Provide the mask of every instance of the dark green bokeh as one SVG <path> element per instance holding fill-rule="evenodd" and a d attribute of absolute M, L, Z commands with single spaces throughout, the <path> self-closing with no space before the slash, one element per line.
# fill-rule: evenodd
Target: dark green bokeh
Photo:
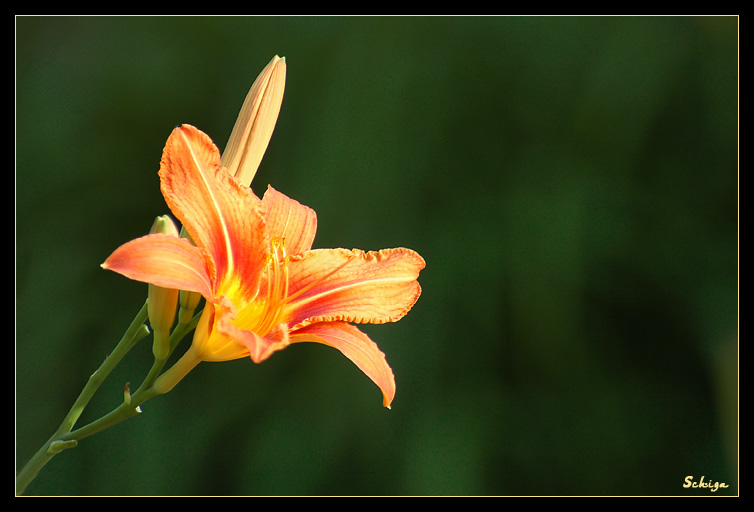
<path fill-rule="evenodd" d="M 185 17 L 22 17 L 16 19 L 16 383 L 18 467 L 25 462 L 55 429 L 90 375 L 114 345 L 145 299 L 146 286 L 101 269 L 98 265 L 120 244 L 147 232 L 155 216 L 167 213 L 156 174 L 163 144 L 175 124 L 194 123 L 223 147 L 251 81 L 275 53 L 287 57 L 288 79 L 280 120 L 253 187 L 261 193 L 268 183 L 316 209 L 320 221 L 316 247 L 412 247 L 427 259 L 420 302 L 400 323 L 364 328 L 387 354 L 399 387 L 392 410 L 383 409 L 379 390 L 336 350 L 310 344 L 291 347 L 258 366 L 247 360 L 201 365 L 169 395 L 147 402 L 142 415 L 88 439 L 54 459 L 28 489 L 28 494 L 305 495 L 711 494 L 681 487 L 687 475 L 730 484 L 716 495 L 737 494 L 738 20 L 734 17 Z M 81 421 L 94 419 L 117 405 L 125 382 L 139 383 L 150 365 L 150 343 L 141 343 L 103 387 Z"/>

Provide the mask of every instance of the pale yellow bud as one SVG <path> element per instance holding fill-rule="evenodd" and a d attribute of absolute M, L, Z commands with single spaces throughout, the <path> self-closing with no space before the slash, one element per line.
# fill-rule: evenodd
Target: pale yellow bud
<path fill-rule="evenodd" d="M 157 286 L 153 284 L 148 284 L 148 314 L 154 337 L 153 346 L 153 352 L 156 359 L 165 359 L 169 355 L 170 347 L 170 331 L 174 323 L 177 307 L 179 291 L 175 289 L 170 289 Z M 169 216 L 160 216 L 155 221 L 149 233 L 161 233 L 166 235 L 178 237 L 178 230 Z"/>
<path fill-rule="evenodd" d="M 281 107 L 285 85 L 286 71 L 285 58 L 275 56 L 263 70 L 253 84 L 244 102 L 221 159 L 223 166 L 243 184 L 249 187 L 270 141 Z"/>

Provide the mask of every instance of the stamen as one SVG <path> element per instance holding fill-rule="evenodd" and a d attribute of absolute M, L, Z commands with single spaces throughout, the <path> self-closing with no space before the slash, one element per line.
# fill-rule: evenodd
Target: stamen
<path fill-rule="evenodd" d="M 267 263 L 267 276 L 268 292 L 259 321 L 259 327 L 254 331 L 261 335 L 265 335 L 274 328 L 282 308 L 286 301 L 288 290 L 288 257 L 285 250 L 285 242 L 284 238 L 275 237 L 271 242 L 271 248 Z"/>
<path fill-rule="evenodd" d="M 314 280 L 294 293 L 290 295 L 288 265 L 290 258 L 286 251 L 285 239 L 281 237 L 274 237 L 270 242 L 270 250 L 266 263 L 266 295 L 257 297 L 245 307 L 238 324 L 240 328 L 253 331 L 258 335 L 264 337 L 280 323 L 282 310 L 287 306 L 298 300 L 301 296 L 316 287 L 342 269 L 357 256 L 352 255 L 343 262 Z"/>

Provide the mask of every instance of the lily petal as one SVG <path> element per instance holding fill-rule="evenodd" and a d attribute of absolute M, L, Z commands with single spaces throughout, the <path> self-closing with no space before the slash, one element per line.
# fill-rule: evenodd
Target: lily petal
<path fill-rule="evenodd" d="M 260 277 L 258 269 L 264 266 L 269 249 L 261 202 L 248 188 L 242 185 L 220 167 L 219 151 L 207 135 L 190 125 L 183 125 L 174 129 L 166 144 L 161 161 L 160 174 L 162 192 L 169 207 L 182 223 L 197 246 L 204 247 L 216 267 L 213 291 L 217 294 L 232 288 L 234 293 L 240 290 L 243 296 L 253 296 L 256 292 Z"/>
<path fill-rule="evenodd" d="M 262 199 L 265 210 L 265 218 L 268 228 L 268 233 L 271 238 L 277 237 L 285 240 L 286 251 L 290 254 L 301 254 L 311 249 L 316 234 L 317 220 L 315 211 L 269 186 Z"/>
<path fill-rule="evenodd" d="M 233 324 L 231 317 L 227 315 L 218 319 L 216 326 L 216 336 L 224 336 L 226 339 L 233 340 L 239 345 L 244 347 L 243 357 L 248 356 L 256 363 L 260 363 L 266 359 L 276 351 L 281 350 L 289 345 L 290 341 L 289 336 L 289 332 L 285 324 L 280 324 L 274 327 L 270 332 L 263 336 L 253 331 L 245 330 L 240 329 Z M 217 340 L 213 344 L 218 345 Z"/>
<path fill-rule="evenodd" d="M 389 409 L 394 398 L 396 387 L 393 373 L 387 362 L 384 354 L 368 336 L 354 326 L 343 322 L 323 322 L 304 327 L 291 334 L 290 343 L 303 342 L 318 342 L 335 348 L 349 359 L 379 387 L 383 395 L 383 405 Z"/>
<path fill-rule="evenodd" d="M 211 270 L 207 268 L 207 260 L 201 250 L 184 239 L 162 234 L 151 234 L 136 239 L 124 244 L 114 251 L 101 266 L 106 269 L 114 271 L 134 280 L 153 284 L 161 287 L 199 292 L 206 297 L 210 297 L 212 286 Z"/>
<path fill-rule="evenodd" d="M 423 258 L 414 251 L 404 248 L 365 252 L 355 249 L 351 251 L 344 249 L 317 249 L 309 251 L 300 257 L 291 257 L 289 267 L 288 322 L 292 329 L 317 322 L 342 321 L 360 323 L 381 323 L 397 321 L 409 311 L 421 293 L 421 288 L 417 280 L 420 271 L 425 265 Z"/>

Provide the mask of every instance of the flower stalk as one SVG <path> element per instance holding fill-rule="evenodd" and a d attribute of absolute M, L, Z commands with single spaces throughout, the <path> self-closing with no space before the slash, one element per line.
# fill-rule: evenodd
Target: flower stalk
<path fill-rule="evenodd" d="M 40 470 L 56 455 L 62 451 L 76 446 L 79 437 L 67 437 L 75 425 L 87 405 L 106 378 L 137 342 L 150 333 L 145 324 L 148 316 L 148 307 L 145 303 L 113 351 L 92 375 L 56 431 L 16 476 L 16 493 L 21 494 L 29 483 L 35 478 Z"/>
<path fill-rule="evenodd" d="M 148 319 L 148 303 L 145 303 L 115 348 L 96 371 L 91 375 L 87 383 L 56 431 L 25 465 L 16 476 L 16 492 L 19 496 L 34 479 L 42 468 L 57 454 L 67 449 L 77 446 L 79 441 L 136 415 L 141 412 L 140 406 L 148 400 L 162 393 L 154 388 L 154 383 L 164 367 L 166 359 L 156 359 L 149 373 L 136 391 L 131 393 L 128 384 L 124 391 L 123 402 L 111 412 L 100 418 L 73 431 L 73 427 L 100 386 L 125 356 L 138 342 L 149 334 L 149 330 L 145 325 Z M 170 336 L 169 344 L 173 347 L 196 327 L 200 315 L 197 315 L 184 325 L 177 326 Z"/>

